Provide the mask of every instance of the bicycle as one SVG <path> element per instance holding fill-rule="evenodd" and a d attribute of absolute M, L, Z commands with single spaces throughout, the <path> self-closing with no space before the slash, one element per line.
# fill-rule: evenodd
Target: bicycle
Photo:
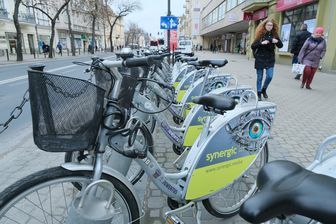
<path fill-rule="evenodd" d="M 195 99 L 195 103 L 203 104 L 210 113 L 227 113 L 225 117 L 215 118 L 224 120 L 216 127 L 210 127 L 210 117 L 199 139 L 191 149 L 181 171 L 177 173 L 165 173 L 148 150 L 153 144 L 151 133 L 141 120 L 134 118 L 118 129 L 110 128 L 116 110 L 120 104 L 129 109 L 136 86 L 134 77 L 123 76 L 118 72 L 117 67 L 147 66 L 152 63 L 150 58 L 128 59 L 124 61 L 98 61 L 96 66 L 111 72 L 114 78 L 109 100 L 107 100 L 103 120 L 104 97 L 105 93 L 102 89 L 86 81 L 38 72 L 30 72 L 29 77 L 31 105 L 33 118 L 34 141 L 41 150 L 61 152 L 94 149 L 94 165 L 73 163 L 66 163 L 59 167 L 44 170 L 31 175 L 10 186 L 0 194 L 0 217 L 9 220 L 31 215 L 27 218 L 42 221 L 52 220 L 61 222 L 74 223 L 79 220 L 83 223 L 138 223 L 141 217 L 140 204 L 133 187 L 125 177 L 123 171 L 127 171 L 132 158 L 139 164 L 158 187 L 170 198 L 186 205 L 166 214 L 168 219 L 175 219 L 175 213 L 193 206 L 199 208 L 198 203 L 202 202 L 207 210 L 214 215 L 224 217 L 236 214 L 241 203 L 255 191 L 254 175 L 265 162 L 264 156 L 267 151 L 266 143 L 275 113 L 275 105 L 269 102 L 263 102 L 256 105 L 241 102 L 235 110 L 236 104 L 232 98 L 212 96 L 205 96 Z M 244 183 L 248 190 L 241 195 L 237 201 L 233 200 L 232 206 L 219 207 L 214 202 L 220 193 L 230 195 L 235 186 Z M 116 150 L 111 159 L 120 163 L 109 167 L 103 166 L 102 158 L 107 144 Z M 213 143 L 211 151 L 207 145 L 206 136 L 223 136 L 227 144 L 223 150 L 221 142 Z M 145 136 L 143 144 L 135 139 L 139 131 Z M 224 170 L 228 172 L 233 171 L 234 175 L 223 176 Z M 46 211 L 47 208 L 57 208 L 57 211 Z M 28 205 L 29 210 L 18 215 Z M 56 103 L 64 100 L 60 108 Z M 64 135 L 66 131 L 70 131 L 71 135 Z M 63 123 L 53 122 L 62 119 Z M 201 181 L 205 176 L 207 181 Z M 36 214 L 37 210 L 42 214 Z M 86 202 L 89 197 L 90 203 Z M 57 204 L 52 206 L 52 202 Z"/>
<path fill-rule="evenodd" d="M 335 192 L 336 186 L 335 163 L 336 153 L 335 149 L 326 154 L 327 148 L 336 142 L 336 135 L 327 138 L 322 142 L 316 152 L 314 160 L 306 169 L 293 162 L 282 160 L 273 161 L 263 167 L 260 171 L 257 178 L 257 183 L 259 191 L 256 195 L 246 201 L 240 209 L 240 216 L 251 223 L 259 223 L 263 222 L 272 223 L 314 224 L 321 223 L 334 223 L 336 219 L 336 213 L 335 209 L 336 203 Z"/>

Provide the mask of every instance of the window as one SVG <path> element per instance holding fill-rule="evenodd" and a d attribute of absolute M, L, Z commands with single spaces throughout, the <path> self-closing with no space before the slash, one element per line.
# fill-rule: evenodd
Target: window
<path fill-rule="evenodd" d="M 238 0 L 238 5 L 244 2 L 246 0 Z"/>
<path fill-rule="evenodd" d="M 315 4 L 308 5 L 298 8 L 291 10 L 285 11 L 283 14 L 283 25 L 290 24 L 291 24 L 288 47 L 287 51 L 289 52 L 291 49 L 292 43 L 294 39 L 297 32 L 298 31 L 299 31 L 301 26 L 304 22 L 308 20 L 314 19 L 316 18 L 318 3 L 313 3 Z"/>
<path fill-rule="evenodd" d="M 4 1 L 2 0 L 0 0 L 0 9 L 4 9 L 5 8 L 4 3 Z"/>
<path fill-rule="evenodd" d="M 226 2 L 224 1 L 218 8 L 218 13 L 219 15 L 218 16 L 219 20 L 224 19 L 226 7 Z"/>
<path fill-rule="evenodd" d="M 227 11 L 228 11 L 235 7 L 236 5 L 237 7 L 237 0 L 227 0 Z"/>
<path fill-rule="evenodd" d="M 218 20 L 218 8 L 216 8 L 216 9 L 212 11 L 212 23 L 216 23 Z"/>

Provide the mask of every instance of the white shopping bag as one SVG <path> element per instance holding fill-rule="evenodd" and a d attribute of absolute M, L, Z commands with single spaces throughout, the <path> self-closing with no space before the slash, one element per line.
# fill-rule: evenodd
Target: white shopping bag
<path fill-rule="evenodd" d="M 292 67 L 292 73 L 297 74 L 303 74 L 303 73 L 305 66 L 304 64 L 293 64 Z"/>

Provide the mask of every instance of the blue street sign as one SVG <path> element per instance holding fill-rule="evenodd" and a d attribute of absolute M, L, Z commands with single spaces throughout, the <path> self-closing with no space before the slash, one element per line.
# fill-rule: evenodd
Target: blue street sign
<path fill-rule="evenodd" d="M 176 30 L 178 25 L 178 17 L 172 16 L 161 16 L 161 18 L 160 25 L 161 29 L 172 30 Z"/>

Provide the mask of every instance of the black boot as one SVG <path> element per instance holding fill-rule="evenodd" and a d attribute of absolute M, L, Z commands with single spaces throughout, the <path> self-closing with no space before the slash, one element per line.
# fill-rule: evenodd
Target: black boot
<path fill-rule="evenodd" d="M 297 74 L 295 77 L 296 80 L 300 80 L 301 74 Z"/>
<path fill-rule="evenodd" d="M 268 98 L 268 96 L 266 92 L 266 89 L 264 87 L 262 90 L 263 97 L 266 99 Z"/>
<path fill-rule="evenodd" d="M 258 97 L 258 101 L 262 101 L 261 96 L 261 92 L 259 92 L 257 93 Z"/>

